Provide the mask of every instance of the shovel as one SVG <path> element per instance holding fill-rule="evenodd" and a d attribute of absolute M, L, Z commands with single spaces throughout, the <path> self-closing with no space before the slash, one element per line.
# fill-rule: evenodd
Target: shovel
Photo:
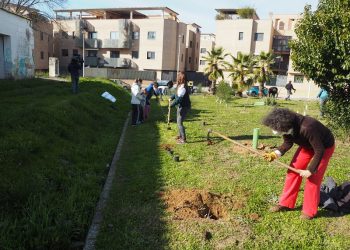
<path fill-rule="evenodd" d="M 169 100 L 168 109 L 167 124 L 168 127 L 166 128 L 169 130 L 171 130 L 170 123 L 170 119 L 171 107 L 171 103 Z"/>

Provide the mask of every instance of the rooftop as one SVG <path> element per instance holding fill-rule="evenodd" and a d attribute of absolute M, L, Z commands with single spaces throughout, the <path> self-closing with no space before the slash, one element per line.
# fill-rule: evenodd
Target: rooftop
<path fill-rule="evenodd" d="M 134 19 L 135 18 L 145 18 L 148 16 L 140 12 L 143 11 L 162 11 L 172 16 L 176 16 L 180 14 L 167 7 L 129 7 L 127 8 L 105 8 L 83 9 L 67 9 L 55 10 L 56 14 L 61 13 L 71 13 L 75 12 L 87 14 L 94 16 L 103 16 L 107 14 L 119 16 L 128 16 L 132 11 Z"/>

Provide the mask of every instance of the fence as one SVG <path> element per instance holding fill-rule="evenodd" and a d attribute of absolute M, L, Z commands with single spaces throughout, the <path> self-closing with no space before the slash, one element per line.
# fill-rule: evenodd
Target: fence
<path fill-rule="evenodd" d="M 156 72 L 154 71 L 141 71 L 125 69 L 120 69 L 100 68 L 85 68 L 85 76 L 88 77 L 95 77 L 111 79 L 133 79 L 140 78 L 144 80 L 151 80 L 151 81 L 156 79 Z"/>

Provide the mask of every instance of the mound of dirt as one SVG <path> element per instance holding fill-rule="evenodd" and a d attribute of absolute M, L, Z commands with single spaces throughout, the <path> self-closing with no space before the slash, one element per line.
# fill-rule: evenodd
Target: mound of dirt
<path fill-rule="evenodd" d="M 225 218 L 228 216 L 227 211 L 234 208 L 232 200 L 230 197 L 211 193 L 206 191 L 200 190 L 173 190 L 163 194 L 163 199 L 167 207 L 168 211 L 175 214 L 174 219 L 187 219 L 206 218 L 216 220 Z"/>

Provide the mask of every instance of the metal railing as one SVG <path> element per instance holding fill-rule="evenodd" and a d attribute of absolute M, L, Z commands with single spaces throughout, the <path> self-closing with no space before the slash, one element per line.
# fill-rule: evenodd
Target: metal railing
<path fill-rule="evenodd" d="M 102 42 L 101 48 L 126 48 L 130 49 L 131 47 L 131 39 L 127 38 L 125 39 L 104 39 Z"/>
<path fill-rule="evenodd" d="M 132 61 L 130 59 L 126 58 L 105 58 L 104 61 L 103 65 L 104 67 L 119 68 L 130 68 L 132 65 Z"/>

